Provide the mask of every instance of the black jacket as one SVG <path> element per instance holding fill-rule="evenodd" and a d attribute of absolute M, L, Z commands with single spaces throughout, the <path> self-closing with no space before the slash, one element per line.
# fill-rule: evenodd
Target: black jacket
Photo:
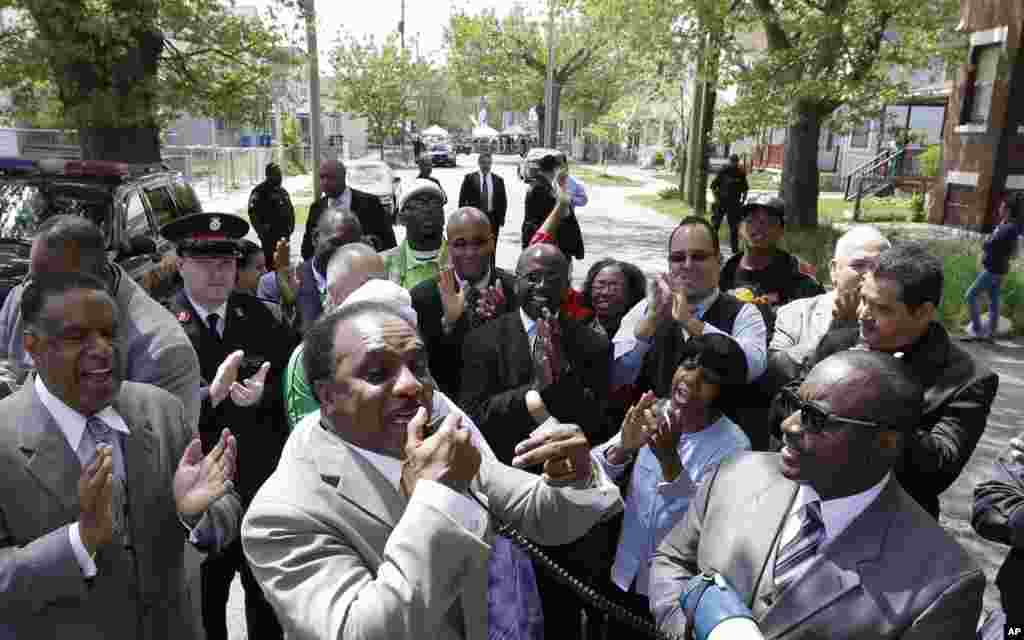
<path fill-rule="evenodd" d="M 535 232 L 541 227 L 557 203 L 554 189 L 550 182 L 543 176 L 539 176 L 533 180 L 525 199 L 525 214 L 522 226 L 522 247 L 526 248 Z M 584 259 L 584 245 L 577 217 L 573 214 L 566 219 L 562 221 L 557 233 L 557 245 L 568 258 Z"/>
<path fill-rule="evenodd" d="M 922 421 L 908 439 L 902 462 L 896 469 L 896 477 L 909 494 L 927 511 L 937 518 L 939 513 L 939 495 L 957 479 L 973 452 L 985 429 L 988 415 L 998 387 L 999 377 L 952 342 L 941 324 L 933 322 L 923 337 L 905 352 L 903 358 L 925 391 Z M 808 361 L 806 371 L 828 356 L 855 346 L 859 343 L 859 328 L 836 330 L 825 335 L 815 353 Z"/>
<path fill-rule="evenodd" d="M 516 309 L 474 330 L 466 337 L 463 348 L 463 367 L 461 379 L 460 405 L 471 415 L 491 446 L 499 460 L 507 464 L 511 463 L 515 445 L 527 437 L 536 426 L 526 407 L 525 395 L 532 387 L 534 376 L 529 340 L 522 323 L 520 312 Z M 604 403 L 609 383 L 609 343 L 606 337 L 575 321 L 563 318 L 561 322 L 563 347 L 570 371 L 540 394 L 550 414 L 561 421 L 577 424 L 583 429 L 591 443 L 602 443 L 611 436 L 604 427 Z"/>
<path fill-rule="evenodd" d="M 774 293 L 780 298 L 774 304 L 776 308 L 797 299 L 811 297 L 825 293 L 824 287 L 813 278 L 801 272 L 799 266 L 799 261 L 795 256 L 780 250 L 775 259 L 764 272 L 752 272 L 759 275 L 763 274 L 768 277 L 762 282 L 740 282 L 737 276 L 740 269 L 740 262 L 744 254 L 740 252 L 730 257 L 721 269 L 720 286 L 721 291 L 734 293 L 735 288 L 750 288 L 755 296 L 759 296 Z"/>
<path fill-rule="evenodd" d="M 299 267 L 300 279 L 299 289 L 296 293 L 296 302 L 300 331 L 304 334 L 313 323 L 321 316 L 323 309 L 322 299 L 312 268 L 313 257 L 304 261 Z"/>
<path fill-rule="evenodd" d="M 492 227 L 502 227 L 505 223 L 507 208 L 507 195 L 503 179 L 495 173 L 491 172 L 491 181 L 494 189 L 491 197 L 493 208 L 488 212 L 482 198 L 480 172 L 476 171 L 465 175 L 460 189 L 458 207 L 472 206 L 488 214 L 491 219 Z"/>
<path fill-rule="evenodd" d="M 265 181 L 258 185 L 252 190 L 249 201 L 248 210 L 250 221 L 254 230 L 260 238 L 273 238 L 288 237 L 294 232 L 295 222 L 295 213 L 288 192 L 281 186 L 273 187 Z"/>
<path fill-rule="evenodd" d="M 272 313 L 257 297 L 232 292 L 227 303 L 223 337 L 218 337 L 203 321 L 182 290 L 169 302 L 169 308 L 182 325 L 198 355 L 202 381 L 200 390 L 202 402 L 199 429 L 204 451 L 208 452 L 216 443 L 222 428 L 228 427 L 236 437 L 240 454 L 235 482 L 244 503 L 248 503 L 262 484 L 275 468 L 288 433 L 283 404 L 281 380 L 291 352 L 298 342 L 294 332 L 277 322 Z M 271 363 L 261 401 L 252 407 L 236 406 L 229 396 L 214 408 L 209 400 L 209 386 L 223 360 L 235 350 L 244 350 L 245 358 L 239 372 L 240 381 L 253 375 L 265 360 Z"/>
<path fill-rule="evenodd" d="M 463 365 L 462 356 L 463 343 L 471 330 L 465 313 L 447 335 L 442 328 L 443 306 L 438 286 L 438 281 L 436 277 L 417 284 L 410 292 L 413 306 L 417 313 L 419 332 L 428 350 L 430 371 L 438 386 L 445 394 L 453 398 L 457 398 L 460 390 L 460 377 Z M 505 306 L 497 311 L 499 316 L 518 309 L 515 293 L 515 275 L 498 268 L 492 270 L 488 287 L 499 281 L 505 297 Z"/>
<path fill-rule="evenodd" d="M 375 196 L 351 188 L 351 210 L 359 218 L 365 238 L 380 252 L 397 246 L 397 241 L 391 221 L 379 199 Z M 304 260 L 312 257 L 314 253 L 313 236 L 321 215 L 326 210 L 328 203 L 328 197 L 324 196 L 311 205 L 302 241 L 301 254 Z M 375 238 L 375 242 L 370 241 Z"/>
<path fill-rule="evenodd" d="M 991 479 L 980 484 L 975 489 L 972 516 L 972 524 L 976 532 L 984 538 L 1010 546 L 1010 550 L 996 577 L 996 584 L 999 588 L 1003 610 L 1008 614 L 1008 623 L 1018 626 L 1024 623 L 1024 481 L 1019 477 L 1015 478 L 1008 469 L 996 460 Z"/>

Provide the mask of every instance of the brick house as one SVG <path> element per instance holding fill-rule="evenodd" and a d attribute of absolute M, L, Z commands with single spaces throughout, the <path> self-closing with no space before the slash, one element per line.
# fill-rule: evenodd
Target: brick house
<path fill-rule="evenodd" d="M 1024 193 L 1024 54 L 1024 2 L 1020 0 L 961 0 L 961 20 L 958 29 L 970 35 L 970 48 L 951 94 L 943 135 L 943 160 L 939 178 L 932 189 L 928 214 L 930 222 L 987 231 L 994 225 L 996 205 L 1004 195 L 1017 192 Z"/>

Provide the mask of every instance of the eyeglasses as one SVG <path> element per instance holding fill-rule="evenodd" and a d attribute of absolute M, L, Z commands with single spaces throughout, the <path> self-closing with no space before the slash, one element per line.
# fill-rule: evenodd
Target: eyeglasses
<path fill-rule="evenodd" d="M 682 263 L 686 262 L 687 258 L 692 262 L 702 263 L 711 258 L 715 254 L 708 252 L 695 252 L 689 253 L 681 251 L 671 253 L 668 258 L 670 263 Z"/>
<path fill-rule="evenodd" d="M 801 399 L 797 394 L 796 390 L 791 388 L 783 388 L 779 393 L 781 407 L 787 417 L 799 411 L 802 431 L 815 435 L 820 434 L 827 429 L 842 426 L 853 426 L 870 429 L 896 429 L 896 427 L 879 422 L 854 419 L 843 417 L 827 412 L 815 403 Z"/>
<path fill-rule="evenodd" d="M 547 273 L 538 271 L 524 274 L 517 275 L 517 279 L 525 281 L 531 286 L 539 286 L 545 282 L 552 284 L 561 284 L 565 279 L 564 274 L 549 272 Z"/>

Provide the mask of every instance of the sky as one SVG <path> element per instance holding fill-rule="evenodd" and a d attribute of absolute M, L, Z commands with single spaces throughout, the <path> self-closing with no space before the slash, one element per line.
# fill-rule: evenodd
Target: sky
<path fill-rule="evenodd" d="M 378 41 L 391 32 L 397 32 L 401 14 L 402 0 L 315 0 L 318 20 L 318 48 L 321 54 L 321 68 L 340 30 L 344 29 L 361 38 L 365 34 L 373 34 Z M 510 0 L 405 0 L 406 42 L 419 33 L 420 55 L 433 58 L 431 53 L 441 51 L 443 44 L 443 30 L 454 7 L 460 8 L 471 14 L 476 14 L 485 9 L 495 9 L 499 15 L 504 15 L 511 4 Z M 236 0 L 239 6 L 250 5 L 262 9 L 272 4 L 275 0 Z"/>

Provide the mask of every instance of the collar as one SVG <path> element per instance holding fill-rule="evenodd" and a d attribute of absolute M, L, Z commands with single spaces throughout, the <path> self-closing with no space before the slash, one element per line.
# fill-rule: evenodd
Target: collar
<path fill-rule="evenodd" d="M 822 500 L 817 492 L 807 484 L 800 484 L 796 497 L 790 510 L 790 516 L 812 501 L 817 500 L 821 501 L 821 511 L 825 529 L 825 544 L 831 543 L 862 513 L 874 502 L 885 487 L 891 476 L 890 471 L 877 483 L 865 491 L 845 497 L 828 500 Z"/>
<path fill-rule="evenodd" d="M 405 261 L 407 268 L 412 268 L 421 264 L 426 263 L 437 262 L 441 254 L 444 247 L 444 239 L 441 246 L 436 250 L 426 251 L 414 250 L 406 239 L 402 241 L 402 249 L 406 257 Z"/>
<path fill-rule="evenodd" d="M 347 185 L 345 190 L 335 198 L 327 197 L 327 203 L 329 207 L 351 208 L 352 190 Z"/>
<path fill-rule="evenodd" d="M 86 427 L 87 417 L 73 409 L 49 391 L 44 382 L 41 375 L 36 375 L 34 384 L 36 393 L 43 405 L 47 409 L 62 432 L 72 450 L 77 453 Z M 130 431 L 125 421 L 110 405 L 95 414 L 95 416 L 101 419 L 112 429 L 126 435 L 130 435 Z"/>
<path fill-rule="evenodd" d="M 363 457 L 373 466 L 384 475 L 397 491 L 401 494 L 401 480 L 402 464 L 401 460 L 375 452 L 356 446 L 346 440 L 346 444 Z"/>
<path fill-rule="evenodd" d="M 211 313 L 215 313 L 219 314 L 220 319 L 226 321 L 226 313 L 227 303 L 226 301 L 219 306 L 213 309 L 208 309 L 195 301 L 188 292 L 187 288 L 184 288 L 185 294 L 189 302 L 194 308 L 204 324 L 208 325 L 207 318 Z"/>
<path fill-rule="evenodd" d="M 698 319 L 702 319 L 707 310 L 717 301 L 720 294 L 720 289 L 713 289 L 711 293 L 703 299 L 696 303 L 694 314 Z"/>
<path fill-rule="evenodd" d="M 489 266 L 488 269 L 482 277 L 476 282 L 470 284 L 479 291 L 484 291 L 489 285 L 492 273 L 491 269 Z M 464 288 L 467 285 L 468 281 L 460 277 L 457 271 L 454 271 L 460 290 Z"/>

